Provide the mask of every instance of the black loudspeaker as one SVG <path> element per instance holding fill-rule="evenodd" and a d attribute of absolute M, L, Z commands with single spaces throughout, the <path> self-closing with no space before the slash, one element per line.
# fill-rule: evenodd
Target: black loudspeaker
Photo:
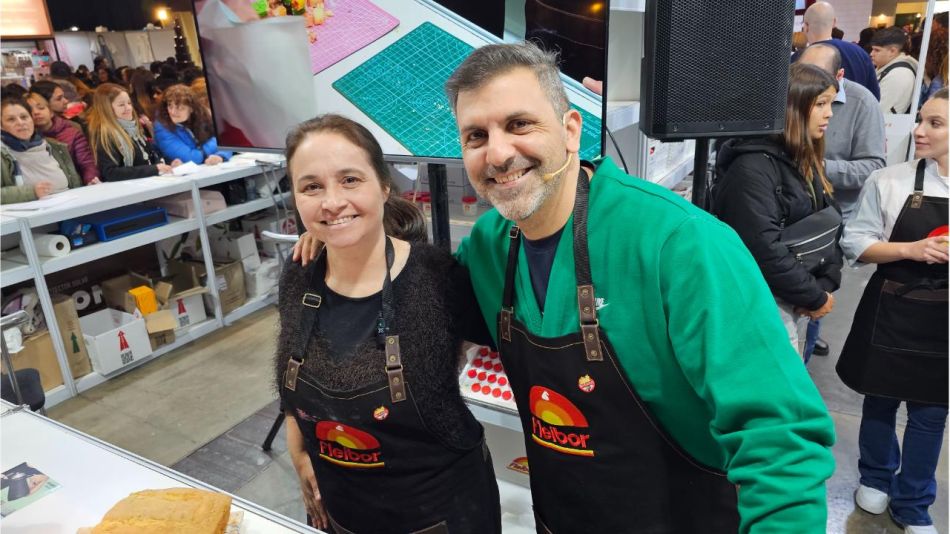
<path fill-rule="evenodd" d="M 641 85 L 640 129 L 649 137 L 660 139 L 680 139 L 770 134 L 782 131 L 784 126 L 795 0 L 730 0 L 726 2 L 699 0 L 647 0 L 645 13 L 644 56 L 642 60 Z"/>

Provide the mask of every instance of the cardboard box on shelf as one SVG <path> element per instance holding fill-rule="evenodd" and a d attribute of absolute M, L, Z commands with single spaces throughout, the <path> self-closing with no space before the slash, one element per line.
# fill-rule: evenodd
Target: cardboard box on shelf
<path fill-rule="evenodd" d="M 65 295 L 52 295 L 53 308 L 73 378 L 78 378 L 87 374 L 91 371 L 91 365 L 80 325 L 77 311 L 72 298 Z"/>
<path fill-rule="evenodd" d="M 224 315 L 229 313 L 246 302 L 245 285 L 243 264 L 239 261 L 215 266 L 214 280 L 217 286 L 222 308 Z M 204 286 L 206 272 L 204 262 L 191 262 L 169 261 L 166 266 L 175 286 L 197 285 Z M 209 308 L 213 308 L 213 303 L 210 303 L 210 294 L 204 294 Z"/>
<path fill-rule="evenodd" d="M 94 371 L 104 375 L 109 375 L 150 355 L 152 351 L 144 319 L 132 315 L 116 309 L 105 309 L 81 318 L 80 323 Z"/>
<path fill-rule="evenodd" d="M 165 208 L 168 215 L 183 218 L 194 218 L 196 214 L 195 207 L 190 191 L 153 200 L 150 204 Z M 207 189 L 201 189 L 199 192 L 203 213 L 207 215 L 221 210 L 226 207 L 225 199 L 222 193 L 218 191 Z"/>
<path fill-rule="evenodd" d="M 212 258 L 217 262 L 228 262 L 237 260 L 241 260 L 250 256 L 254 256 L 259 257 L 254 235 L 250 233 L 242 234 L 226 234 L 214 236 L 209 235 L 210 245 L 212 252 Z"/>
<path fill-rule="evenodd" d="M 202 297 L 208 290 L 202 286 L 195 286 L 191 278 L 172 276 L 161 278 L 135 273 L 130 273 L 102 282 L 103 297 L 110 307 L 134 314 L 137 308 L 135 299 L 128 291 L 134 287 L 144 285 L 154 288 L 155 295 L 161 310 L 170 310 L 174 315 L 179 329 L 204 321 L 207 317 Z"/>
<path fill-rule="evenodd" d="M 158 347 L 174 342 L 176 337 L 175 333 L 178 323 L 175 313 L 170 310 L 159 310 L 145 317 L 145 324 L 148 335 L 151 348 L 154 352 Z"/>
<path fill-rule="evenodd" d="M 64 383 L 63 376 L 52 343 L 48 330 L 44 330 L 24 340 L 22 351 L 10 355 L 14 370 L 33 368 L 39 372 L 43 390 L 47 392 Z"/>

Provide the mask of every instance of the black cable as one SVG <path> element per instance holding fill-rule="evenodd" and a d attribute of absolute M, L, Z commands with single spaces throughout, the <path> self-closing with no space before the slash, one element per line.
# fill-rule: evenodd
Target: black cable
<path fill-rule="evenodd" d="M 625 173 L 629 174 L 627 166 L 625 160 L 618 144 L 610 130 L 606 127 L 603 128 L 612 142 L 616 150 Z"/>

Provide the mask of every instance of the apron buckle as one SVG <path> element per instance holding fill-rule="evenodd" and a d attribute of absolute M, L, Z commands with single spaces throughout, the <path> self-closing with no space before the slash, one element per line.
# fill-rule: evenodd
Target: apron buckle
<path fill-rule="evenodd" d="M 284 386 L 291 391 L 295 391 L 298 374 L 302 361 L 291 358 L 288 363 L 285 375 Z"/>
<path fill-rule="evenodd" d="M 911 204 L 911 208 L 916 209 L 920 208 L 922 204 L 923 196 L 923 191 L 915 191 L 913 194 Z"/>
<path fill-rule="evenodd" d="M 502 309 L 500 313 L 500 334 L 502 339 L 507 342 L 511 342 L 511 331 L 512 309 Z"/>
<path fill-rule="evenodd" d="M 398 335 L 386 336 L 385 346 L 386 360 L 386 370 L 392 402 L 395 403 L 405 400 L 406 396 L 405 382 L 401 360 L 401 353 L 399 343 Z"/>
<path fill-rule="evenodd" d="M 319 308 L 322 302 L 322 296 L 312 293 L 305 293 L 302 298 L 302 305 L 314 308 Z"/>
<path fill-rule="evenodd" d="M 603 354 L 600 347 L 599 326 L 599 321 L 595 320 L 593 324 L 581 324 L 581 332 L 588 361 L 603 361 Z"/>
<path fill-rule="evenodd" d="M 520 229 L 518 226 L 514 225 L 510 228 L 509 234 L 509 238 L 512 239 L 516 239 L 519 237 L 520 233 Z"/>

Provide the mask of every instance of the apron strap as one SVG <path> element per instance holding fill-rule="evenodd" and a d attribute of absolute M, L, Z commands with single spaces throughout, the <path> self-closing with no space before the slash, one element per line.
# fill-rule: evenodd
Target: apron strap
<path fill-rule="evenodd" d="M 589 251 L 587 239 L 587 230 L 589 191 L 590 186 L 587 174 L 581 166 L 577 179 L 573 226 L 575 271 L 579 321 L 586 354 L 588 361 L 603 361 L 603 356 L 600 350 L 599 325 L 596 310 L 596 301 L 589 260 Z"/>
<path fill-rule="evenodd" d="M 513 315 L 513 310 L 514 274 L 516 270 L 520 243 L 520 228 L 514 224 L 509 231 L 509 247 L 506 271 L 505 283 L 503 292 L 502 309 L 500 313 L 500 335 L 504 341 L 511 341 L 511 334 L 510 332 Z"/>
<path fill-rule="evenodd" d="M 385 368 L 393 403 L 406 399 L 405 382 L 398 335 L 390 335 L 390 326 L 394 323 L 395 313 L 394 296 L 392 287 L 391 270 L 394 263 L 394 247 L 390 238 L 386 235 L 385 246 L 386 269 L 382 292 L 382 308 L 378 317 L 376 335 L 379 348 L 385 351 Z M 322 294 L 326 289 L 325 277 L 327 261 L 325 252 L 321 254 L 310 268 L 309 291 L 304 293 L 301 304 L 303 305 L 302 332 L 304 336 L 304 350 L 301 354 L 309 354 L 314 330 L 318 325 L 319 319 L 318 311 L 322 303 Z M 294 392 L 300 368 L 304 360 L 301 356 L 291 356 L 285 375 L 284 386 Z"/>
<path fill-rule="evenodd" d="M 924 194 L 923 195 L 924 181 L 924 175 L 926 167 L 926 159 L 921 157 L 916 168 L 916 175 L 913 194 L 910 207 L 913 209 L 917 209 L 921 207 Z"/>

